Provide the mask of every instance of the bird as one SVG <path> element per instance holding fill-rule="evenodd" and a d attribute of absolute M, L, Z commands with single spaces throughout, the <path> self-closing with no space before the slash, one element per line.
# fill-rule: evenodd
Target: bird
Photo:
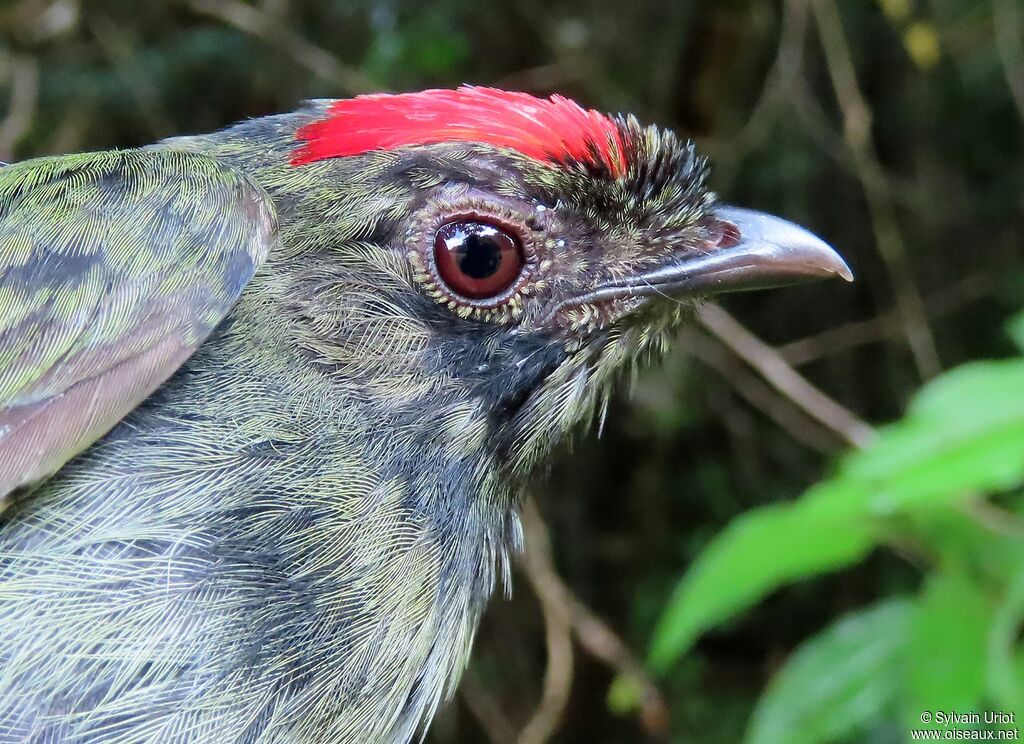
<path fill-rule="evenodd" d="M 518 512 L 531 479 L 561 440 L 601 417 L 622 370 L 662 354 L 705 296 L 852 274 L 826 241 L 782 218 L 720 203 L 709 184 L 710 164 L 687 139 L 627 115 L 606 115 L 567 98 L 467 86 L 306 102 L 296 111 L 243 121 L 211 134 L 180 136 L 139 148 L 37 158 L 0 167 L 0 742 L 125 744 L 406 742 L 423 735 L 436 711 L 456 687 L 489 596 L 509 584 L 513 560 L 523 541 Z"/>

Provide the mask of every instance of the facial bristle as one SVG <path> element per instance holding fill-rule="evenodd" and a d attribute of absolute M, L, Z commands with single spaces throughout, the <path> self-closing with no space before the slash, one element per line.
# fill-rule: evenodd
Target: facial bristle
<path fill-rule="evenodd" d="M 616 178 L 625 174 L 627 166 L 624 144 L 619 128 L 611 118 L 592 109 L 585 109 L 570 99 L 557 95 L 544 99 L 529 94 L 475 86 L 463 86 L 455 90 L 437 89 L 414 93 L 365 95 L 338 101 L 329 108 L 327 117 L 300 128 L 295 135 L 302 144 L 294 153 L 291 162 L 296 166 L 324 159 L 356 155 L 376 150 L 388 150 L 404 146 L 456 142 L 480 143 L 513 150 L 529 158 L 552 164 L 580 163 Z"/>

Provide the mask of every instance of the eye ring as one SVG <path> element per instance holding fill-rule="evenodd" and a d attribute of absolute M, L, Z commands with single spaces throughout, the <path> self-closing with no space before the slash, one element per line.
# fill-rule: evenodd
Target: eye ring
<path fill-rule="evenodd" d="M 429 244 L 424 246 L 429 270 L 438 289 L 453 301 L 474 308 L 497 308 L 512 299 L 527 280 L 535 259 L 521 227 L 507 220 L 475 210 L 448 216 L 436 223 L 436 227 L 429 233 Z"/>
<path fill-rule="evenodd" d="M 526 263 L 521 241 L 491 222 L 477 219 L 449 221 L 440 226 L 435 234 L 433 244 L 433 258 L 439 277 L 453 293 L 471 300 L 488 300 L 502 295 L 515 283 Z"/>

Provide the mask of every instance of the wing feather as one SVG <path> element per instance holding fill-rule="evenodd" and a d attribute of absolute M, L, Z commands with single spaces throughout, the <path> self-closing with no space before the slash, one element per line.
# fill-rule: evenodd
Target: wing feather
<path fill-rule="evenodd" d="M 224 318 L 265 257 L 276 236 L 276 218 L 270 197 L 245 175 L 200 154 L 155 148 L 47 158 L 0 168 L 0 509 L 9 491 L 48 476 L 106 432 L 172 374 Z"/>

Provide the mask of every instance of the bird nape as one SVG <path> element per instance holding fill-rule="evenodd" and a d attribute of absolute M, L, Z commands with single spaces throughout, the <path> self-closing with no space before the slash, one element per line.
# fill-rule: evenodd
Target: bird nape
<path fill-rule="evenodd" d="M 611 382 L 625 366 L 663 350 L 700 296 L 850 273 L 825 243 L 784 220 L 718 204 L 707 185 L 707 165 L 687 141 L 626 116 L 608 117 L 561 98 L 467 87 L 311 103 L 297 112 L 248 121 L 214 134 L 172 139 L 143 149 L 36 159 L 0 168 L 0 577 L 0 740 L 39 743 L 404 742 L 423 730 L 463 670 L 482 610 L 497 581 L 509 586 L 509 557 L 522 542 L 516 510 L 529 475 L 562 437 L 605 405 Z"/>

